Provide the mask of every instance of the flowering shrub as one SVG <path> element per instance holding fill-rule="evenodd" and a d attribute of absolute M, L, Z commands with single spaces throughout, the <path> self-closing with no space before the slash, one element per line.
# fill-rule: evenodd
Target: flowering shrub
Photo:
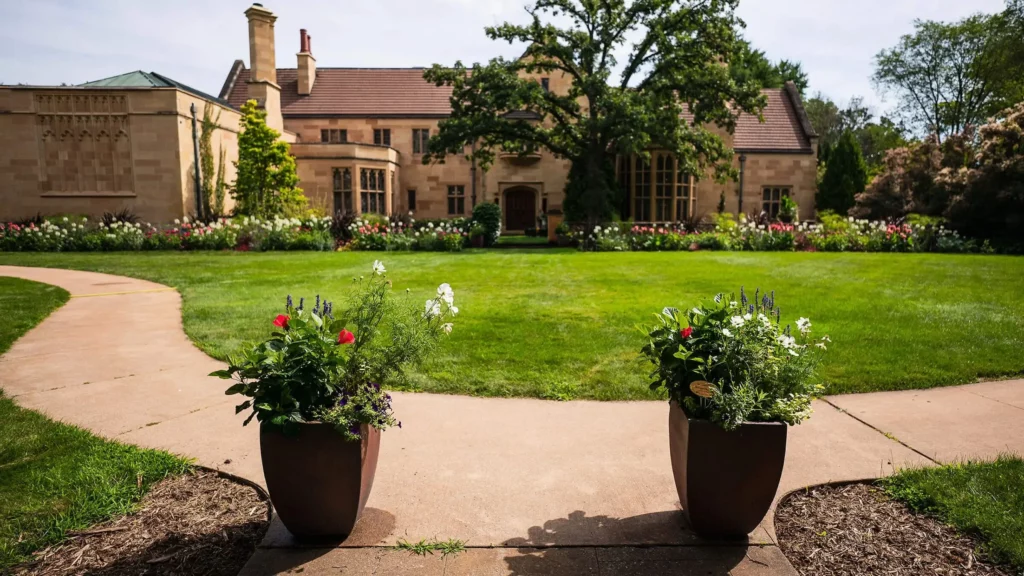
<path fill-rule="evenodd" d="M 334 250 L 335 244 L 330 230 L 331 218 L 279 218 L 268 220 L 246 217 L 223 219 L 208 223 L 191 222 L 188 218 L 174 221 L 172 225 L 161 227 L 149 224 L 118 221 L 90 223 L 88 219 L 63 217 L 45 220 L 39 225 L 0 224 L 0 251 L 125 251 L 148 250 Z"/>
<path fill-rule="evenodd" d="M 401 220 L 392 220 L 386 217 L 380 222 L 358 219 L 350 226 L 353 250 L 396 251 L 418 250 L 425 251 L 461 251 L 466 245 L 469 239 L 470 222 L 464 219 L 417 222 L 410 218 L 407 224 Z"/>
<path fill-rule="evenodd" d="M 319 421 L 332 424 L 349 440 L 359 439 L 361 424 L 381 430 L 400 424 L 393 415 L 390 396 L 381 389 L 383 385 L 403 382 L 405 368 L 421 359 L 442 335 L 452 332 L 450 318 L 458 312 L 451 287 L 447 283 L 440 286 L 435 297 L 426 301 L 425 310 L 405 299 L 395 298 L 383 264 L 376 260 L 370 278 L 354 278 L 355 289 L 344 309 L 335 314 L 334 303 L 316 297 L 313 307 L 307 310 L 303 299 L 296 308 L 290 296 L 286 300 L 285 312 L 273 320 L 275 329 L 270 338 L 233 357 L 228 368 L 210 375 L 238 381 L 226 391 L 250 398 L 236 407 L 236 412 L 253 409 L 243 424 L 248 424 L 254 417 L 263 424 L 293 433 L 299 423 Z"/>
<path fill-rule="evenodd" d="M 989 251 L 987 245 L 965 238 L 937 222 L 885 222 L 844 218 L 825 213 L 818 224 L 805 223 L 790 224 L 778 222 L 763 224 L 742 220 L 738 222 L 725 218 L 719 218 L 713 229 L 695 232 L 687 230 L 681 223 L 595 226 L 580 245 L 580 250 L 595 251 L 667 251 L 690 250 L 787 251 L 797 250 L 833 252 L 856 251 L 883 252 L 956 252 L 961 253 Z"/>
<path fill-rule="evenodd" d="M 750 302 L 741 287 L 739 299 L 719 294 L 712 301 L 684 312 L 666 307 L 659 316 L 659 324 L 648 330 L 649 341 L 641 353 L 656 366 L 651 389 L 665 388 L 671 400 L 679 404 L 691 418 L 707 419 L 728 430 L 734 429 L 744 422 L 783 422 L 790 425 L 798 424 L 810 415 L 812 398 L 822 390 L 813 374 L 830 339 L 826 336 L 817 340 L 811 340 L 811 323 L 806 317 L 796 320 L 796 330 L 781 325 L 781 311 L 775 304 L 774 293 L 761 295 L 758 290 Z"/>

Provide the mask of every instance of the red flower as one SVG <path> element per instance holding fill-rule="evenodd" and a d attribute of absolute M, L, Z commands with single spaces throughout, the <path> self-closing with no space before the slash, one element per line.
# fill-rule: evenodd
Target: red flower
<path fill-rule="evenodd" d="M 285 315 L 278 315 L 273 322 L 273 325 L 277 327 L 287 329 L 289 320 L 289 316 Z"/>
<path fill-rule="evenodd" d="M 355 341 L 355 337 L 353 333 L 345 329 L 343 329 L 338 336 L 338 344 L 345 345 L 351 344 Z"/>
<path fill-rule="evenodd" d="M 680 331 L 680 334 L 683 339 L 689 338 L 692 334 L 693 330 L 692 327 L 688 327 L 683 330 Z"/>

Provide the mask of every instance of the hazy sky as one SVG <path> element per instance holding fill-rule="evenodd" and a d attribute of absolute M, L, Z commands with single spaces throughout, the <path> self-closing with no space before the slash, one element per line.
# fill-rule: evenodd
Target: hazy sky
<path fill-rule="evenodd" d="M 75 84 L 139 69 L 156 72 L 217 95 L 233 60 L 248 59 L 247 26 L 243 13 L 250 2 L 231 0 L 178 0 L 169 3 L 150 0 L 0 0 L 0 82 L 44 85 Z M 358 67 L 402 67 L 482 61 L 497 55 L 518 56 L 524 47 L 492 42 L 483 35 L 483 27 L 508 20 L 522 21 L 524 0 L 263 0 L 263 4 L 277 14 L 277 66 L 295 67 L 299 28 L 307 28 L 313 37 L 313 52 L 319 66 Z M 878 111 L 888 106 L 869 82 L 874 55 L 911 30 L 914 19 L 954 20 L 977 11 L 994 12 L 1002 8 L 1004 0 L 741 0 L 740 15 L 747 22 L 746 37 L 771 58 L 801 61 L 810 78 L 810 94 L 820 91 L 844 104 L 853 95 L 861 95 Z"/>

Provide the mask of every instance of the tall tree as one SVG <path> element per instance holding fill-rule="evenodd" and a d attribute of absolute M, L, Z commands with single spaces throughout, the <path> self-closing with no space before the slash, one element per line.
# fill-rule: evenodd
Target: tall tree
<path fill-rule="evenodd" d="M 764 52 L 753 48 L 749 42 L 741 38 L 738 43 L 738 48 L 730 65 L 730 72 L 738 84 L 753 82 L 764 88 L 781 88 L 786 82 L 791 81 L 796 85 L 802 96 L 805 92 L 809 82 L 807 74 L 803 71 L 801 63 L 787 60 L 781 60 L 775 63 L 769 60 Z"/>
<path fill-rule="evenodd" d="M 648 148 L 661 147 L 676 153 L 680 169 L 696 177 L 712 170 L 720 180 L 734 175 L 732 151 L 712 128 L 716 125 L 731 131 L 740 112 L 757 114 L 766 102 L 755 83 L 737 84 L 728 68 L 739 45 L 735 30 L 742 24 L 734 13 L 739 0 L 537 0 L 527 9 L 531 22 L 522 26 L 509 23 L 485 29 L 490 39 L 527 43 L 525 54 L 515 61 L 497 57 L 484 65 L 433 66 L 423 76 L 434 84 L 452 86 L 452 116 L 440 122 L 438 133 L 431 137 L 424 163 L 441 161 L 449 154 L 461 155 L 472 144 L 470 156 L 486 168 L 499 150 L 523 153 L 542 148 L 571 162 L 564 208 L 568 217 L 593 221 L 611 215 L 616 207 L 613 161 L 617 154 L 647 154 Z M 557 74 L 565 74 L 572 82 L 567 90 L 546 90 L 535 78 Z M 540 121 L 506 113 L 525 110 L 536 114 Z M 618 73 L 616 53 L 626 55 Z"/>
<path fill-rule="evenodd" d="M 916 21 L 914 34 L 904 35 L 895 47 L 881 51 L 876 57 L 876 68 L 873 79 L 879 87 L 897 96 L 899 113 L 908 124 L 922 133 L 934 133 L 940 141 L 952 134 L 959 134 L 970 126 L 978 126 L 989 116 L 1014 103 L 1023 96 L 1021 76 L 1024 66 L 1019 59 L 1024 53 L 1023 4 L 1018 0 L 1011 0 L 1006 11 L 996 15 L 978 14 L 954 23 Z"/>
<path fill-rule="evenodd" d="M 867 167 L 864 161 L 859 144 L 853 132 L 848 130 L 841 135 L 835 148 L 830 155 L 816 199 L 816 206 L 819 211 L 831 210 L 844 215 L 855 203 L 855 196 L 863 192 L 867 183 Z"/>
<path fill-rule="evenodd" d="M 268 218 L 279 216 L 297 216 L 307 206 L 307 201 L 298 185 L 295 159 L 290 154 L 288 143 L 279 140 L 281 134 L 266 124 L 266 111 L 258 107 L 256 100 L 250 100 L 242 106 L 241 132 L 238 139 L 238 160 L 234 163 L 237 170 L 236 180 L 231 192 L 236 203 L 235 210 L 237 214 Z"/>

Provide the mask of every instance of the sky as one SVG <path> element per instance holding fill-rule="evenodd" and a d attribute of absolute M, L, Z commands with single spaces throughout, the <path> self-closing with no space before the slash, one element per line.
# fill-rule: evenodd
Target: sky
<path fill-rule="evenodd" d="M 177 0 L 168 3 L 151 0 L 0 0 L 0 83 L 42 85 L 75 84 L 137 70 L 154 71 L 217 96 L 234 59 L 248 60 L 247 24 L 243 13 L 251 2 L 231 0 Z M 518 57 L 524 47 L 491 41 L 483 33 L 484 26 L 525 20 L 524 0 L 263 0 L 263 5 L 277 14 L 276 35 L 277 67 L 295 67 L 301 27 L 313 37 L 312 50 L 319 67 L 407 67 L 485 61 L 494 56 Z M 801 62 L 811 81 L 808 96 L 820 92 L 844 105 L 852 96 L 862 96 L 875 113 L 883 113 L 893 104 L 870 83 L 874 55 L 912 31 L 914 19 L 953 21 L 976 12 L 996 12 L 1003 8 L 1004 0 L 740 0 L 739 15 L 748 24 L 743 34 L 774 61 L 782 58 Z"/>

